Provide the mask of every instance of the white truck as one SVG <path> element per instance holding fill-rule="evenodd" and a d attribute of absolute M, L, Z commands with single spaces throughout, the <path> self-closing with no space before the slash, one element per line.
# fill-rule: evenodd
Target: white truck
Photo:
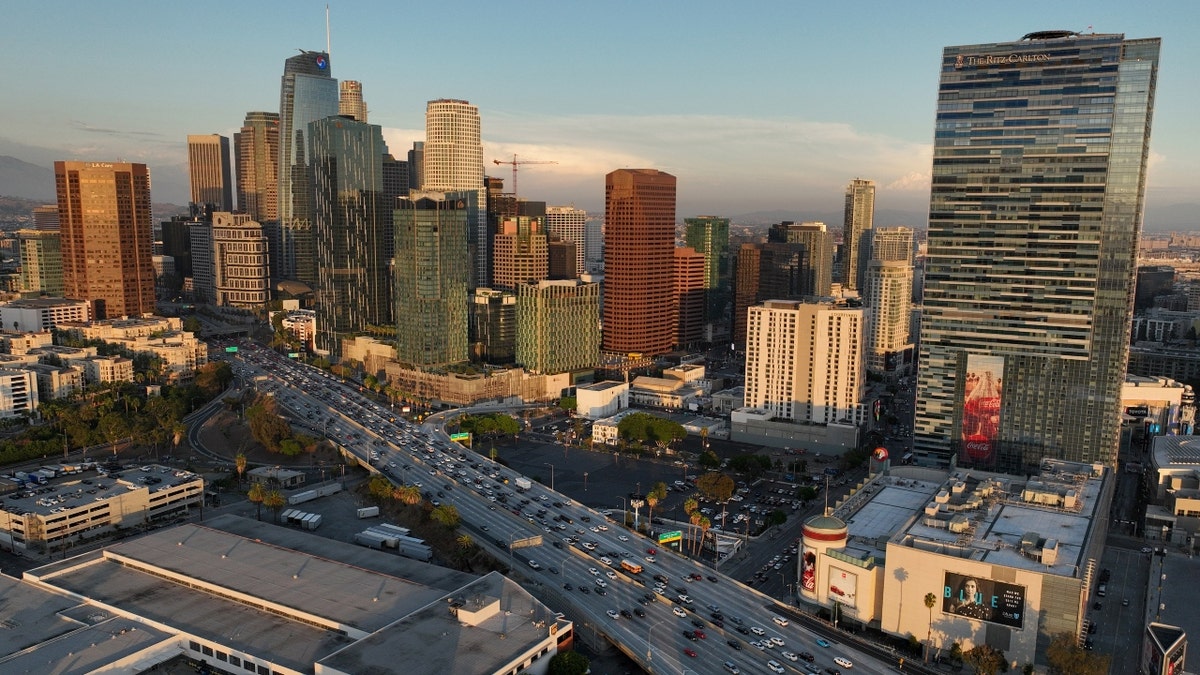
<path fill-rule="evenodd" d="M 523 490 L 528 490 L 532 487 L 532 483 L 530 479 L 526 477 L 516 477 L 514 482 L 518 489 Z"/>
<path fill-rule="evenodd" d="M 361 519 L 379 516 L 380 512 L 379 506 L 368 506 L 368 507 L 357 508 L 357 517 Z"/>

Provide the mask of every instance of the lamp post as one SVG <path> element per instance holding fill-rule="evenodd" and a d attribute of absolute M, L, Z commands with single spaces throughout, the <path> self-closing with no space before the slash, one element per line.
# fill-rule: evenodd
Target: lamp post
<path fill-rule="evenodd" d="M 627 505 L 627 498 L 620 496 L 616 497 L 621 500 L 622 504 L 622 526 L 624 526 L 626 521 Z"/>
<path fill-rule="evenodd" d="M 551 489 L 554 492 L 554 480 L 555 468 L 554 464 L 547 462 L 543 464 L 550 467 L 552 472 Z"/>
<path fill-rule="evenodd" d="M 649 627 L 647 631 L 647 636 L 646 640 L 647 644 L 647 651 L 646 658 L 648 662 L 652 660 L 652 649 L 651 636 L 653 629 L 664 623 L 667 623 L 667 620 L 660 620 Z"/>
<path fill-rule="evenodd" d="M 584 480 L 584 488 L 585 492 L 587 492 L 587 488 L 588 472 L 584 472 L 583 474 Z"/>

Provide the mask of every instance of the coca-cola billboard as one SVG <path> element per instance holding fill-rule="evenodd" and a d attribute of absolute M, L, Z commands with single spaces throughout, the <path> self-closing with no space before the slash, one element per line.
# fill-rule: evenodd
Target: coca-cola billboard
<path fill-rule="evenodd" d="M 992 465 L 996 458 L 996 444 L 999 433 L 1004 364 L 1004 357 L 998 356 L 967 354 L 965 381 L 960 409 L 961 449 L 960 460 L 973 465 Z"/>

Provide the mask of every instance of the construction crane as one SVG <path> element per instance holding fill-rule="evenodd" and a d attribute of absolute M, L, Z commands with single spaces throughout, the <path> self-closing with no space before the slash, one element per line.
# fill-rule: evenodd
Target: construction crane
<path fill-rule="evenodd" d="M 495 165 L 511 165 L 512 169 L 512 193 L 515 200 L 517 197 L 517 183 L 518 165 L 548 164 L 557 164 L 557 161 L 525 160 L 518 160 L 518 155 L 514 154 L 512 160 L 501 160 L 497 159 L 493 161 Z"/>

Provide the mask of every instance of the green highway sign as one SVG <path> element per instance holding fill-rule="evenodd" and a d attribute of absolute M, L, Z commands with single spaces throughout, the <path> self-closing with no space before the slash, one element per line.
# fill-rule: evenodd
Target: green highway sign
<path fill-rule="evenodd" d="M 682 540 L 682 531 L 671 531 L 662 533 L 658 537 L 658 542 L 661 544 L 665 544 Z"/>

